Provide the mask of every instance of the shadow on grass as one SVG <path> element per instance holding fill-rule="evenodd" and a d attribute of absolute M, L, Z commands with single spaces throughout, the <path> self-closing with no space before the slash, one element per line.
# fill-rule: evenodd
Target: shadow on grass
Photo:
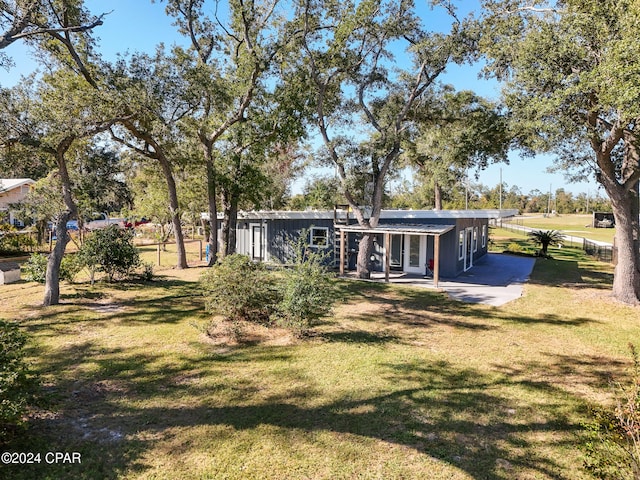
<path fill-rule="evenodd" d="M 266 424 L 277 428 L 268 434 L 279 438 L 292 453 L 303 443 L 315 441 L 313 432 L 323 431 L 360 436 L 404 446 L 447 463 L 478 479 L 510 479 L 514 469 L 547 478 L 573 478 L 556 461 L 538 452 L 570 445 L 581 431 L 574 419 L 580 413 L 567 395 L 558 395 L 543 409 L 533 406 L 523 407 L 517 392 L 528 391 L 541 397 L 559 388 L 547 382 L 528 382 L 518 377 L 517 367 L 505 366 L 503 374 L 488 375 L 471 368 L 461 368 L 444 361 L 427 364 L 416 362 L 391 363 L 381 366 L 380 374 L 388 380 L 392 391 L 350 394 L 341 399 L 326 401 L 308 378 L 292 368 L 286 381 L 308 381 L 308 387 L 290 391 L 284 396 L 266 399 L 256 395 L 261 389 L 259 380 L 229 374 L 216 376 L 216 362 L 208 359 L 180 365 L 164 365 L 160 354 L 129 354 L 123 349 L 105 350 L 87 342 L 50 357 L 47 368 L 55 371 L 72 372 L 76 366 L 72 358 L 88 360 L 97 367 L 76 378 L 65 374 L 67 380 L 57 385 L 61 414 L 55 418 L 35 420 L 28 439 L 22 440 L 24 446 L 82 452 L 82 465 L 36 465 L 2 468 L 14 479 L 39 478 L 118 478 L 124 471 L 143 473 L 147 468 L 142 457 L 169 431 L 198 426 L 226 426 L 238 431 L 256 431 L 254 442 L 260 443 L 258 429 Z M 247 349 L 228 356 L 225 362 L 234 364 L 237 371 L 245 363 L 273 362 L 273 352 L 284 364 L 289 358 L 285 349 Z M 223 391 L 225 396 L 209 405 L 205 401 L 160 407 L 167 399 L 178 399 L 183 395 L 211 395 Z M 599 375 L 595 358 L 579 366 L 587 371 L 595 367 L 595 378 Z M 204 375 L 215 379 L 215 384 L 199 387 L 197 379 Z M 295 435 L 295 443 L 285 444 L 292 431 L 307 433 Z M 122 404 L 121 397 L 132 397 L 135 401 Z M 209 453 L 213 459 L 216 454 L 214 441 Z M 233 441 L 233 436 L 219 441 Z"/>
<path fill-rule="evenodd" d="M 605 358 L 582 356 L 558 356 L 549 363 L 496 364 L 492 374 L 442 361 L 431 364 L 413 361 L 388 363 L 379 367 L 379 375 L 387 380 L 384 391 L 351 391 L 337 399 L 325 394 L 310 372 L 297 370 L 293 364 L 299 347 L 249 346 L 221 355 L 204 349 L 183 357 L 167 357 L 165 352 L 123 346 L 109 348 L 89 339 L 51 352 L 41 352 L 40 369 L 46 377 L 55 379 L 48 390 L 55 413 L 35 417 L 26 436 L 10 447 L 15 450 L 78 451 L 84 456 L 82 465 L 43 465 L 2 467 L 8 478 L 23 480 L 34 478 L 115 478 L 146 470 L 145 455 L 175 429 L 203 426 L 227 426 L 239 431 L 253 431 L 266 424 L 278 428 L 270 434 L 289 438 L 291 430 L 306 432 L 294 440 L 313 443 L 313 432 L 323 431 L 355 435 L 397 444 L 447 463 L 478 479 L 512 479 L 513 469 L 526 470 L 532 477 L 573 478 L 546 451 L 571 447 L 582 430 L 574 419 L 581 416 L 581 399 L 567 392 L 574 376 L 597 388 L 605 382 L 612 362 Z M 436 327 L 483 331 L 498 330 L 503 322 L 534 323 L 571 327 L 593 321 L 586 319 L 563 319 L 555 316 L 507 315 L 499 309 L 456 303 L 435 292 L 380 284 L 336 282 L 340 299 L 371 304 L 373 313 L 350 312 L 350 318 L 384 328 L 404 325 L 421 331 Z M 81 298 L 74 304 L 43 311 L 30 327 L 45 334 L 74 333 L 64 328 L 84 322 L 101 327 L 116 321 L 123 325 L 180 323 L 202 313 L 202 303 L 193 283 L 175 280 L 151 284 L 159 295 L 149 295 L 144 284 L 111 285 L 108 289 L 134 295 L 121 302 L 125 310 L 99 315 Z M 334 328 L 339 321 L 325 323 L 322 337 L 337 343 L 369 344 L 402 343 L 412 336 L 404 332 Z M 270 382 L 280 385 L 298 385 L 286 391 L 265 392 Z M 525 394 L 548 403 L 521 400 Z M 70 312 L 69 307 L 80 307 L 81 313 Z M 280 365 L 274 374 L 273 363 Z M 208 454 L 215 456 L 214 446 Z"/>
<path fill-rule="evenodd" d="M 612 267 L 608 264 L 596 260 L 588 256 L 581 249 L 575 248 L 550 249 L 551 258 L 538 258 L 530 279 L 530 283 L 543 285 L 575 288 L 611 289 L 613 281 Z"/>
<path fill-rule="evenodd" d="M 122 324 L 174 324 L 189 319 L 197 320 L 210 317 L 204 312 L 204 302 L 199 289 L 193 282 L 172 280 L 168 281 L 147 283 L 141 282 L 101 283 L 91 286 L 83 284 L 75 285 L 75 292 L 61 296 L 61 304 L 50 307 L 30 307 L 39 313 L 35 318 L 22 323 L 29 331 L 40 332 L 55 327 L 55 331 L 50 329 L 51 336 L 70 332 L 77 326 L 89 321 L 93 327 L 107 327 L 116 322 Z M 118 299 L 118 292 L 125 292 L 129 294 L 123 299 Z M 148 293 L 153 288 L 152 294 Z"/>
<path fill-rule="evenodd" d="M 552 314 L 536 315 L 512 314 L 497 308 L 449 300 L 444 294 L 430 290 L 394 285 L 345 281 L 352 296 L 354 307 L 347 310 L 348 318 L 371 324 L 384 324 L 417 328 L 422 330 L 445 326 L 465 330 L 486 331 L 499 330 L 506 323 L 535 324 L 572 327 L 597 323 L 594 319 L 581 317 L 567 318 Z M 357 306 L 358 303 L 374 307 L 359 313 Z M 395 340 L 388 337 L 388 341 Z"/>

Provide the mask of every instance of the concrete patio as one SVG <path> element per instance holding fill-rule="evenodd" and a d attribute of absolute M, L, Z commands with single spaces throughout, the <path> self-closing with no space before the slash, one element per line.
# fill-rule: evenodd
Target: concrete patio
<path fill-rule="evenodd" d="M 442 278 L 438 284 L 438 290 L 445 291 L 450 297 L 463 302 L 486 304 L 496 306 L 502 305 L 518 298 L 522 295 L 523 286 L 528 280 L 535 263 L 535 258 L 496 253 L 489 253 L 477 261 L 472 268 L 455 278 L 450 279 Z M 389 283 L 409 285 L 416 287 L 435 289 L 433 279 L 401 272 L 391 272 L 389 276 Z M 375 272 L 372 276 L 372 281 L 384 282 L 386 276 L 381 272 Z M 348 277 L 355 278 L 355 272 L 351 272 Z"/>

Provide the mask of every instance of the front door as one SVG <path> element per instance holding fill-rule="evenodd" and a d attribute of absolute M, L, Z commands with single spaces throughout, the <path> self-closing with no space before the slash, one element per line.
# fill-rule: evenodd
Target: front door
<path fill-rule="evenodd" d="M 405 235 L 405 241 L 404 239 L 405 246 L 404 271 L 408 273 L 413 273 L 423 275 L 426 273 L 426 236 L 420 235 Z"/>
<path fill-rule="evenodd" d="M 253 260 L 260 261 L 264 260 L 265 229 L 262 225 L 258 224 L 250 224 L 251 234 L 250 232 L 251 244 L 251 257 Z"/>

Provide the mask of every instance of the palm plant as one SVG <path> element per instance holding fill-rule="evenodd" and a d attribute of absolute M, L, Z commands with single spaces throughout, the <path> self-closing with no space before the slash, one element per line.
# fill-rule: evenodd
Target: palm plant
<path fill-rule="evenodd" d="M 552 243 L 559 243 L 563 238 L 563 234 L 556 230 L 550 230 L 546 231 L 540 230 L 535 230 L 528 233 L 528 236 L 537 244 L 541 244 L 541 250 L 540 254 L 543 256 L 547 255 L 548 246 Z"/>

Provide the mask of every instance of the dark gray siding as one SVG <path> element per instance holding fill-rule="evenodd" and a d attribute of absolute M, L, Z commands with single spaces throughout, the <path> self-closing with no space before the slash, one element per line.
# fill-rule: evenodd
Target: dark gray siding
<path fill-rule="evenodd" d="M 319 247 L 308 247 L 320 252 L 326 252 L 328 256 L 328 261 L 333 261 L 334 245 L 334 231 L 333 220 L 325 219 L 277 219 L 267 221 L 267 247 L 271 261 L 278 261 L 282 263 L 291 263 L 294 259 L 294 248 L 304 231 L 306 236 L 305 243 L 309 243 L 308 233 L 312 227 L 323 227 L 328 228 L 328 243 L 325 248 Z"/>
<path fill-rule="evenodd" d="M 250 250 L 250 236 L 248 230 L 253 223 L 266 225 L 265 253 L 268 260 L 273 262 L 290 263 L 294 258 L 294 245 L 300 238 L 301 232 L 305 231 L 307 235 L 312 227 L 323 227 L 328 229 L 327 244 L 326 248 L 316 247 L 308 247 L 327 253 L 327 261 L 337 266 L 339 259 L 334 257 L 335 249 L 335 231 L 332 219 L 238 219 L 238 252 L 247 254 Z M 474 265 L 487 251 L 488 241 L 488 220 L 467 218 L 461 219 L 444 218 L 412 219 L 403 218 L 401 219 L 384 219 L 381 224 L 445 225 L 455 225 L 455 229 L 441 236 L 440 243 L 440 273 L 442 277 L 455 277 L 464 271 L 464 261 L 459 259 L 459 234 L 469 227 L 477 229 L 477 252 L 472 249 Z M 349 269 L 355 269 L 357 250 L 361 235 L 357 233 L 349 233 L 347 247 L 345 253 Z M 383 235 L 379 234 L 375 236 L 372 266 L 374 270 L 382 271 L 384 259 Z M 434 236 L 427 236 L 427 261 L 434 259 Z M 482 230 L 483 224 L 487 229 L 487 237 L 484 247 L 482 243 Z M 308 245 L 310 239 L 306 236 L 304 244 Z"/>

